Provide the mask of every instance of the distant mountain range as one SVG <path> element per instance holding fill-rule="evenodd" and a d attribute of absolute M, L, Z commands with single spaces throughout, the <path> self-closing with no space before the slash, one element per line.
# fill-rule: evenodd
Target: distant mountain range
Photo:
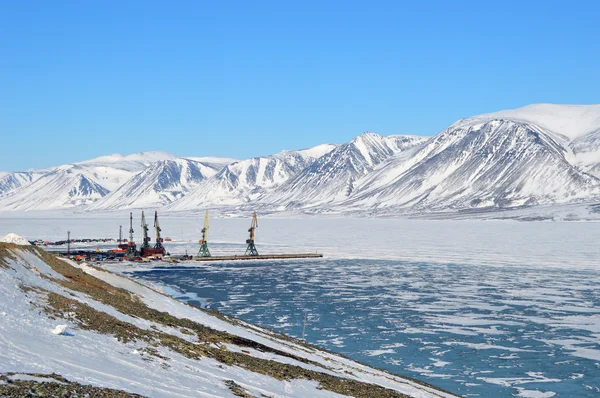
<path fill-rule="evenodd" d="M 387 214 L 470 211 L 490 211 L 559 203 L 591 203 L 600 200 L 600 105 L 565 105 L 537 104 L 517 109 L 481 115 L 459 120 L 435 136 L 423 137 L 397 135 L 385 136 L 367 132 L 342 145 L 323 144 L 309 149 L 281 152 L 274 155 L 242 160 L 208 157 L 181 157 L 161 152 L 149 152 L 130 155 L 109 155 L 83 162 L 34 171 L 0 173 L 0 211 L 22 211 L 64 209 L 88 210 L 163 209 L 171 211 L 188 211 L 218 208 L 232 211 L 258 209 L 264 212 L 350 213 Z"/>

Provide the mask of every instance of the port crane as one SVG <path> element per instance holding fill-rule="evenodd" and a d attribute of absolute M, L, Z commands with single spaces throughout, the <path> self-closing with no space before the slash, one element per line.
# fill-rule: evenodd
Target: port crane
<path fill-rule="evenodd" d="M 155 212 L 154 222 L 154 226 L 156 235 L 156 241 L 153 247 L 150 246 L 150 238 L 148 235 L 149 228 L 146 222 L 144 213 L 142 210 L 142 223 L 141 223 L 143 231 L 143 241 L 142 245 L 140 249 L 140 253 L 141 257 L 161 257 L 165 255 L 165 249 L 162 243 L 163 239 L 160 235 L 161 229 L 159 225 L 158 219 L 157 212 Z"/>
<path fill-rule="evenodd" d="M 249 234 L 249 239 L 246 240 L 247 246 L 247 248 L 245 254 L 247 256 L 257 256 L 259 255 L 254 242 L 255 240 L 255 229 L 258 228 L 257 214 L 254 212 L 250 229 L 248 230 Z"/>
<path fill-rule="evenodd" d="M 135 259 L 137 253 L 136 252 L 136 242 L 135 244 L 133 233 L 134 235 L 133 224 L 133 216 L 131 212 L 130 213 L 130 223 L 129 236 L 129 240 L 127 243 L 127 250 L 126 254 L 128 259 L 131 260 Z"/>
<path fill-rule="evenodd" d="M 144 213 L 142 210 L 141 227 L 143 231 L 143 241 L 141 246 L 141 250 L 143 251 L 150 248 L 150 244 L 149 243 L 150 239 L 148 235 L 148 229 L 149 231 L 148 225 L 146 222 Z"/>
<path fill-rule="evenodd" d="M 159 225 L 157 213 L 157 211 L 155 211 L 154 225 L 155 229 L 156 237 L 156 242 L 154 246 L 154 249 L 158 251 L 163 251 L 164 253 L 164 248 L 163 243 L 162 245 L 163 239 L 160 235 L 161 229 Z"/>
<path fill-rule="evenodd" d="M 199 242 L 200 244 L 200 248 L 197 256 L 200 257 L 211 257 L 210 251 L 209 251 L 207 243 L 207 235 L 209 227 L 209 222 L 208 211 L 206 211 L 205 218 L 204 226 L 202 230 L 201 229 L 202 234 L 202 238 Z"/>

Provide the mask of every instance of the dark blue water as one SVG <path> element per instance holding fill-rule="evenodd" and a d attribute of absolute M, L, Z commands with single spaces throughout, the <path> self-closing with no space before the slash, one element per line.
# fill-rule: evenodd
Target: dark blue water
<path fill-rule="evenodd" d="M 304 312 L 307 316 L 306 338 L 309 342 L 368 364 L 425 381 L 461 395 L 478 396 L 585 397 L 600 396 L 600 271 L 504 267 L 483 267 L 367 260 L 320 260 L 252 263 L 231 263 L 195 268 L 174 268 L 132 273 L 134 277 L 169 286 L 179 291 L 178 298 L 236 316 L 247 321 L 298 337 L 302 335 Z"/>

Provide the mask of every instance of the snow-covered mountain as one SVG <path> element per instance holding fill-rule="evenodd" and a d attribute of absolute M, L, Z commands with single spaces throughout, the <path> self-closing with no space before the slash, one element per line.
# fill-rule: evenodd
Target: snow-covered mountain
<path fill-rule="evenodd" d="M 412 211 L 453 210 L 476 208 L 500 208 L 530 205 L 567 202 L 592 198 L 600 194 L 600 180 L 582 171 L 569 162 L 573 152 L 558 137 L 559 130 L 552 130 L 518 119 L 514 120 L 476 117 L 459 121 L 428 141 L 425 145 L 408 157 L 399 156 L 370 175 L 361 183 L 358 193 L 342 204 L 348 208 L 377 209 L 389 207 L 405 208 Z"/>
<path fill-rule="evenodd" d="M 161 206 L 182 196 L 199 181 L 213 175 L 232 159 L 208 158 L 209 165 L 192 160 L 188 160 L 165 152 L 141 152 L 126 156 L 115 154 L 75 163 L 28 172 L 0 174 L 0 211 L 17 210 L 22 211 L 60 209 L 75 207 L 83 208 L 91 205 L 108 195 L 106 199 L 93 208 L 103 209 L 126 208 L 145 205 L 154 206 Z"/>
<path fill-rule="evenodd" d="M 116 154 L 70 164 L 22 173 L 6 173 L 0 179 L 3 188 L 0 194 L 0 210 L 17 210 L 21 211 L 57 209 L 86 206 L 91 204 L 107 195 L 110 191 L 118 188 L 126 181 L 156 161 L 176 158 L 176 156 L 162 152 L 144 152 L 126 156 Z"/>
<path fill-rule="evenodd" d="M 424 137 L 407 136 L 397 135 L 385 137 L 371 132 L 366 132 L 347 143 L 339 146 L 318 159 L 288 181 L 266 195 L 260 202 L 284 208 L 315 206 L 342 200 L 350 196 L 354 191 L 356 182 L 371 171 L 378 165 L 393 155 L 415 147 L 426 141 Z"/>
<path fill-rule="evenodd" d="M 109 191 L 113 191 L 135 175 L 154 163 L 161 161 L 176 159 L 177 156 L 164 152 L 158 152 L 141 152 L 126 156 L 118 154 L 104 156 L 85 161 L 75 163 L 71 166 L 78 170 L 83 174 L 94 180 Z"/>
<path fill-rule="evenodd" d="M 167 208 L 171 210 L 186 210 L 209 206 L 222 205 L 237 205 L 250 202 L 263 194 L 267 190 L 283 183 L 301 171 L 318 158 L 335 148 L 334 145 L 325 144 L 299 151 L 284 151 L 271 156 L 253 158 L 228 165 L 212 177 L 200 183 L 196 189 Z"/>
<path fill-rule="evenodd" d="M 473 119 L 481 121 L 486 121 L 498 119 L 505 119 L 539 126 L 547 132 L 557 134 L 561 136 L 567 141 L 572 141 L 578 138 L 594 132 L 600 129 L 600 104 L 596 105 L 573 105 L 551 104 L 534 104 L 515 109 L 502 111 L 475 116 L 471 118 L 463 119 L 467 123 L 471 123 Z"/>
<path fill-rule="evenodd" d="M 322 145 L 302 151 L 286 151 L 273 155 L 238 161 L 226 158 L 181 158 L 164 152 L 147 152 L 127 156 L 113 155 L 30 173 L 0 173 L 0 210 L 30 210 L 84 206 L 91 210 L 148 207 L 163 207 L 168 210 L 181 211 L 212 207 L 247 210 L 257 208 L 267 211 L 319 211 L 384 213 L 477 210 L 576 202 L 592 202 L 600 200 L 600 105 L 566 105 L 539 104 L 470 117 L 458 121 L 434 137 L 388 136 L 366 133 L 343 145 Z"/>
<path fill-rule="evenodd" d="M 163 160 L 153 163 L 142 171 L 134 176 L 113 192 L 90 207 L 90 209 L 119 209 L 160 207 L 170 203 L 182 197 L 196 186 L 201 181 L 213 175 L 219 170 L 199 162 L 181 158 L 175 158 L 168 160 Z"/>
<path fill-rule="evenodd" d="M 567 160 L 582 170 L 598 177 L 600 176 L 600 105 L 568 105 L 546 104 L 535 104 L 512 110 L 508 110 L 476 116 L 467 120 L 474 120 L 486 121 L 494 119 L 503 119 L 535 125 L 540 127 L 548 134 L 552 135 L 564 146 L 570 148 L 567 154 Z"/>
<path fill-rule="evenodd" d="M 14 191 L 10 194 L 0 199 L 0 209 L 25 211 L 32 210 L 45 210 L 67 208 L 84 205 L 88 205 L 107 195 L 109 191 L 92 179 L 80 172 L 75 168 L 67 166 L 58 168 L 43 175 L 33 182 Z"/>
<path fill-rule="evenodd" d="M 226 166 L 230 164 L 235 163 L 240 161 L 239 159 L 215 157 L 206 156 L 204 157 L 184 157 L 187 159 L 202 163 L 214 169 L 221 170 Z"/>
<path fill-rule="evenodd" d="M 5 172 L 0 174 L 0 198 L 9 194 L 13 191 L 24 186 L 29 184 L 33 182 L 44 173 L 32 172 Z"/>

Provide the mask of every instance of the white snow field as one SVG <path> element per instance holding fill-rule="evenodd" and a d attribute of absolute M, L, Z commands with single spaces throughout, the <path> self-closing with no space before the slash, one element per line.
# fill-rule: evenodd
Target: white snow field
<path fill-rule="evenodd" d="M 600 259 L 600 224 L 596 222 L 525 222 L 510 220 L 446 220 L 338 218 L 332 216 L 295 218 L 264 218 L 259 212 L 259 227 L 256 232 L 257 246 L 260 253 L 320 252 L 331 258 L 389 259 L 447 264 L 451 263 L 481 265 L 514 265 L 552 267 L 597 267 Z M 0 220 L 0 237 L 13 231 L 32 240 L 39 239 L 52 241 L 67 240 L 67 230 L 71 230 L 71 238 L 117 238 L 120 224 L 124 232 L 128 230 L 129 211 L 115 213 L 87 214 L 45 213 L 41 218 L 39 213 L 5 214 Z M 158 212 L 163 237 L 170 237 L 174 241 L 165 243 L 167 250 L 174 254 L 196 254 L 204 220 L 204 212 L 181 215 L 164 215 Z M 251 215 L 246 218 L 214 218 L 211 212 L 210 219 L 209 240 L 213 254 L 243 254 Z M 140 212 L 134 212 L 134 240 L 141 243 Z"/>
<path fill-rule="evenodd" d="M 94 386 L 117 389 L 153 397 L 209 397 L 234 396 L 234 392 L 227 383 L 232 380 L 244 391 L 254 396 L 285 397 L 328 397 L 343 396 L 322 388 L 317 381 L 299 377 L 281 380 L 253 370 L 252 361 L 268 360 L 280 364 L 287 364 L 310 371 L 366 383 L 375 391 L 385 388 L 414 397 L 449 397 L 453 395 L 360 364 L 345 358 L 279 338 L 271 332 L 245 323 L 233 324 L 171 298 L 122 276 L 71 262 L 67 264 L 110 284 L 109 295 L 120 295 L 124 291 L 110 290 L 114 287 L 125 289 L 125 300 L 138 299 L 149 308 L 167 312 L 181 320 L 187 320 L 251 340 L 258 345 L 252 346 L 229 343 L 219 349 L 218 344 L 204 341 L 189 329 L 155 321 L 148 317 L 128 315 L 107 304 L 95 291 L 101 283 L 93 279 L 77 284 L 88 277 L 77 276 L 76 270 L 59 262 L 63 269 L 40 256 L 39 249 L 0 243 L 0 374 L 10 372 L 45 374 L 57 373 L 71 381 Z M 116 318 L 119 324 L 156 336 L 149 341 L 138 337 L 128 341 L 85 327 L 95 323 L 92 317 L 83 322 L 82 308 Z M 222 352 L 230 352 L 251 358 L 250 365 L 241 366 L 238 362 L 226 363 L 205 355 L 196 359 L 161 344 L 166 335 L 169 341 L 176 341 Z M 59 302 L 72 302 L 62 309 L 51 303 L 51 297 L 58 297 Z M 49 307 L 54 309 L 50 317 L 44 310 Z"/>

